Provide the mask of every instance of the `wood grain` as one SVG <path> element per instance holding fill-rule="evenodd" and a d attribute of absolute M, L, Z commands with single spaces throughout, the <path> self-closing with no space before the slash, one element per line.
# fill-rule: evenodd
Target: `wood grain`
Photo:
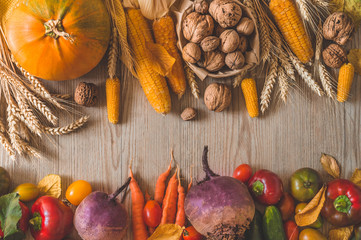
<path fill-rule="evenodd" d="M 112 125 L 107 121 L 104 84 L 106 75 L 106 64 L 104 62 L 90 73 L 78 80 L 56 83 L 46 83 L 53 92 L 62 93 L 71 93 L 80 81 L 93 82 L 99 86 L 102 94 L 97 107 L 78 109 L 92 116 L 89 125 L 75 134 L 59 137 L 45 138 L 39 143 L 46 157 L 41 160 L 19 158 L 16 162 L 11 162 L 4 151 L 0 150 L 0 164 L 7 169 L 12 177 L 12 187 L 25 182 L 36 183 L 47 174 L 56 173 L 62 175 L 64 195 L 67 186 L 74 180 L 83 179 L 91 182 L 94 189 L 109 192 L 116 190 L 127 178 L 130 159 L 134 159 L 133 169 L 143 191 L 147 190 L 152 194 L 158 175 L 167 168 L 170 158 L 170 149 L 174 150 L 175 164 L 180 166 L 184 183 L 189 181 L 191 169 L 195 178 L 199 179 L 203 177 L 200 163 L 203 146 L 208 144 L 210 164 L 214 171 L 223 175 L 231 175 L 235 167 L 241 163 L 250 163 L 255 169 L 266 168 L 280 174 L 286 186 L 288 177 L 297 169 L 303 167 L 311 167 L 321 171 L 319 159 L 323 152 L 336 157 L 342 165 L 342 176 L 348 178 L 356 167 L 361 168 L 361 134 L 360 130 L 361 106 L 361 76 L 355 77 L 350 101 L 343 104 L 333 102 L 325 98 L 319 98 L 301 83 L 294 87 L 287 105 L 274 98 L 271 110 L 264 116 L 257 119 L 248 118 L 240 88 L 232 89 L 233 99 L 231 107 L 223 113 L 208 112 L 202 100 L 194 100 L 189 90 L 179 102 L 176 96 L 172 96 L 172 112 L 165 117 L 156 114 L 147 101 L 138 81 L 130 76 L 123 66 L 119 71 L 122 81 L 122 104 L 120 125 Z M 195 107 L 199 114 L 195 121 L 185 122 L 178 116 L 185 107 Z M 352 41 L 352 47 L 361 47 L 361 33 Z M 66 114 L 61 116 L 61 123 L 66 124 L 73 116 Z M 200 83 L 202 91 L 213 79 Z M 129 194 L 125 203 L 130 210 Z M 125 239 L 132 239 L 130 230 Z M 74 231 L 73 239 L 80 239 Z M 258 84 L 258 91 L 261 92 L 261 84 Z M 230 85 L 230 80 L 223 80 Z"/>

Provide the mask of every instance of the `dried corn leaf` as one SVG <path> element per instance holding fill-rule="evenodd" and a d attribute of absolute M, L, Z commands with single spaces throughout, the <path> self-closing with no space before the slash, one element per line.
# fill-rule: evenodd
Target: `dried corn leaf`
<path fill-rule="evenodd" d="M 360 187 L 361 187 L 361 169 L 355 169 L 355 170 L 350 180 L 354 183 Z"/>
<path fill-rule="evenodd" d="M 323 186 L 312 200 L 308 203 L 306 207 L 295 216 L 295 220 L 298 226 L 302 226 L 301 227 L 310 225 L 314 223 L 317 219 L 323 207 L 325 200 L 325 196 L 327 188 L 326 186 Z"/>
<path fill-rule="evenodd" d="M 351 237 L 353 230 L 354 227 L 352 226 L 348 227 L 340 228 L 330 230 L 329 233 L 329 240 L 347 240 Z"/>
<path fill-rule="evenodd" d="M 339 178 L 340 176 L 340 168 L 338 163 L 336 159 L 331 156 L 326 154 L 322 154 L 322 155 L 320 160 L 323 167 L 326 172 L 334 178 Z"/>
<path fill-rule="evenodd" d="M 183 232 L 184 228 L 183 228 L 176 224 L 165 224 L 158 227 L 157 227 L 155 231 L 152 235 L 152 236 L 147 239 L 149 240 L 179 240 Z"/>
<path fill-rule="evenodd" d="M 38 187 L 40 191 L 41 195 L 45 195 L 50 196 L 57 198 L 59 198 L 61 195 L 61 179 L 59 175 L 51 174 L 50 174 L 45 177 L 38 183 Z"/>
<path fill-rule="evenodd" d="M 361 49 L 351 49 L 347 57 L 349 62 L 354 66 L 355 70 L 355 72 L 361 75 Z"/>

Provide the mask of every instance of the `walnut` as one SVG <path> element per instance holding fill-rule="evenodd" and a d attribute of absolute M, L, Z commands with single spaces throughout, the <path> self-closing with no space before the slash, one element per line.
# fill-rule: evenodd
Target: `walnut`
<path fill-rule="evenodd" d="M 246 51 L 248 47 L 248 39 L 244 36 L 240 36 L 239 39 L 239 44 L 237 49 L 241 51 L 242 53 L 246 52 Z"/>
<path fill-rule="evenodd" d="M 215 34 L 218 38 L 226 29 L 221 27 L 218 23 L 215 28 Z"/>
<path fill-rule="evenodd" d="M 214 50 L 216 51 L 206 52 L 204 55 L 204 60 L 203 64 L 206 69 L 211 72 L 215 72 L 221 69 L 225 64 L 225 54 L 222 52 L 218 50 Z"/>
<path fill-rule="evenodd" d="M 190 42 L 183 48 L 182 53 L 183 59 L 187 62 L 191 63 L 195 63 L 199 61 L 201 58 L 201 51 L 198 45 L 194 43 Z"/>
<path fill-rule="evenodd" d="M 76 88 L 74 96 L 74 101 L 78 104 L 80 105 L 90 107 L 88 106 L 93 106 L 97 103 L 98 95 L 98 89 L 96 85 L 92 83 L 80 82 Z"/>
<path fill-rule="evenodd" d="M 195 43 L 199 43 L 206 37 L 212 34 L 214 29 L 214 23 L 212 17 L 209 15 L 202 15 L 196 12 L 191 12 L 185 19 L 183 23 L 183 34 L 186 39 L 190 41 Z"/>
<path fill-rule="evenodd" d="M 195 11 L 201 14 L 207 14 L 208 12 L 209 7 L 209 3 L 205 0 L 195 0 L 194 3 L 194 5 Z"/>
<path fill-rule="evenodd" d="M 245 17 L 243 18 L 242 18 L 236 28 L 238 33 L 245 35 L 251 35 L 254 31 L 255 27 L 254 23 L 251 18 Z"/>
<path fill-rule="evenodd" d="M 354 25 L 352 20 L 346 13 L 342 12 L 336 12 L 332 14 L 326 19 L 326 20 L 323 27 L 323 34 L 325 39 L 332 40 L 339 44 L 340 45 L 345 45 L 346 43 L 350 38 L 354 30 Z"/>
<path fill-rule="evenodd" d="M 233 52 L 234 51 L 238 48 L 239 44 L 239 37 L 238 33 L 234 30 L 230 29 L 226 29 L 219 37 L 221 41 L 220 45 L 220 49 L 225 53 Z"/>
<path fill-rule="evenodd" d="M 209 110 L 217 112 L 220 112 L 227 108 L 230 105 L 232 96 L 231 91 L 226 85 L 218 83 L 211 83 L 206 89 L 204 95 L 204 100 L 205 104 Z"/>
<path fill-rule="evenodd" d="M 324 63 L 328 66 L 332 68 L 339 68 L 345 63 L 347 59 L 347 55 L 344 49 L 340 46 L 336 44 L 331 44 L 322 52 Z"/>
<path fill-rule="evenodd" d="M 215 0 L 210 3 L 209 11 L 210 15 L 214 18 L 216 22 L 218 22 L 221 27 L 226 28 L 230 28 L 236 26 L 242 16 L 242 10 L 240 5 L 233 0 Z"/>
<path fill-rule="evenodd" d="M 209 37 L 204 38 L 201 43 L 200 45 L 203 51 L 206 52 L 212 51 L 214 50 L 218 47 L 220 43 L 220 39 L 218 37 L 214 36 L 207 36 Z"/>
<path fill-rule="evenodd" d="M 239 69 L 243 67 L 245 63 L 245 59 L 241 51 L 234 51 L 236 52 L 228 53 L 225 58 L 225 62 L 226 64 L 229 68 L 234 70 Z"/>
<path fill-rule="evenodd" d="M 193 108 L 187 107 L 189 108 L 184 109 L 180 116 L 181 116 L 181 117 L 184 121 L 188 121 L 194 119 L 196 117 L 197 113 L 195 109 Z"/>

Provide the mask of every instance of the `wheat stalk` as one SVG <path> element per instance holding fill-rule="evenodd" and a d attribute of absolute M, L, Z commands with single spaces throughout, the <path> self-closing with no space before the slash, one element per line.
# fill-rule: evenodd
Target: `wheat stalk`
<path fill-rule="evenodd" d="M 6 151 L 12 160 L 15 160 L 15 152 L 11 145 L 10 141 L 5 134 L 6 134 L 6 130 L 5 126 L 3 122 L 3 119 L 0 118 L 0 142 L 3 146 Z"/>
<path fill-rule="evenodd" d="M 82 117 L 76 121 L 64 127 L 61 127 L 55 128 L 43 126 L 43 131 L 51 135 L 63 135 L 68 134 L 80 128 L 86 124 L 89 118 L 89 116 L 84 116 Z"/>
<path fill-rule="evenodd" d="M 198 85 L 195 74 L 190 67 L 186 64 L 184 64 L 185 71 L 186 77 L 187 80 L 191 90 L 193 96 L 197 99 L 199 98 L 199 93 L 200 93 Z"/>
<path fill-rule="evenodd" d="M 56 98 L 64 100 L 68 100 L 72 98 L 73 97 L 69 94 L 51 94 L 53 98 Z"/>
<path fill-rule="evenodd" d="M 109 53 L 108 60 L 108 74 L 111 79 L 114 79 L 116 74 L 116 70 L 118 51 L 118 43 L 117 39 L 118 39 L 116 28 L 114 26 L 112 33 L 112 38 L 111 40 Z"/>
<path fill-rule="evenodd" d="M 23 155 L 23 149 L 21 145 L 21 139 L 16 128 L 17 124 L 18 124 L 18 120 L 14 114 L 12 112 L 12 107 L 10 102 L 8 105 L 7 111 L 8 131 L 10 141 L 14 149 L 19 155 Z"/>
<path fill-rule="evenodd" d="M 283 67 L 280 66 L 278 69 L 278 75 L 280 90 L 280 96 L 284 103 L 288 102 L 287 101 L 289 88 L 289 84 L 287 75 Z"/>
<path fill-rule="evenodd" d="M 317 25 L 318 25 L 317 21 L 319 13 L 319 9 L 318 8 L 316 9 L 314 4 L 312 3 L 308 0 L 296 0 L 296 2 L 300 11 L 301 15 L 301 17 L 306 27 L 310 27 L 313 33 L 316 33 L 318 28 Z"/>
<path fill-rule="evenodd" d="M 277 78 L 277 71 L 279 64 L 277 58 L 273 57 L 272 58 L 270 68 L 270 69 L 266 77 L 263 89 L 261 95 L 260 100 L 261 109 L 262 113 L 266 113 L 265 112 L 268 108 L 270 104 L 271 99 L 272 95 L 271 97 Z"/>

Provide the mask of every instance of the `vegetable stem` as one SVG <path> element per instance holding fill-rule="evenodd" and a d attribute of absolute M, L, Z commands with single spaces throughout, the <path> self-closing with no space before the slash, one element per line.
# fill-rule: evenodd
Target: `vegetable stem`
<path fill-rule="evenodd" d="M 129 177 L 126 183 L 117 190 L 112 194 L 110 195 L 110 199 L 112 200 L 116 200 L 114 199 L 125 189 L 129 186 L 131 179 L 131 177 Z"/>
<path fill-rule="evenodd" d="M 202 158 L 203 170 L 206 174 L 206 177 L 204 181 L 208 180 L 213 177 L 218 176 L 220 175 L 215 174 L 210 168 L 208 162 L 207 153 L 208 155 L 208 146 L 205 146 L 204 149 Z"/>
<path fill-rule="evenodd" d="M 41 229 L 42 222 L 42 218 L 38 212 L 36 212 L 35 211 L 34 216 L 33 218 L 29 220 L 29 223 L 34 227 L 32 228 L 36 231 L 40 231 Z"/>
<path fill-rule="evenodd" d="M 252 188 L 252 190 L 256 196 L 258 196 L 262 195 L 262 194 L 264 190 L 264 185 L 261 181 L 257 180 L 257 181 L 253 183 Z"/>
<path fill-rule="evenodd" d="M 344 213 L 348 213 L 350 211 L 352 204 L 348 196 L 344 195 L 341 195 L 337 197 L 334 202 L 334 206 L 337 211 Z"/>

